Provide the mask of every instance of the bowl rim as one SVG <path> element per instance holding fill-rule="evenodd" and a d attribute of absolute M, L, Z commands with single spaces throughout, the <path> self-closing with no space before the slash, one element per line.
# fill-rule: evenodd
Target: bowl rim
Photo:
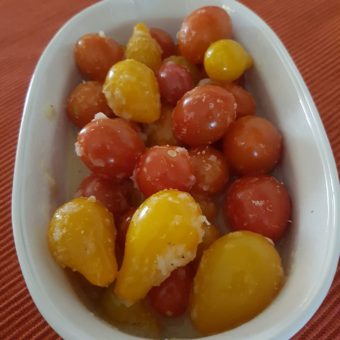
<path fill-rule="evenodd" d="M 309 112 L 310 123 L 313 128 L 312 132 L 315 139 L 320 142 L 317 146 L 320 152 L 323 167 L 326 171 L 325 177 L 328 205 L 328 225 L 332 232 L 328 237 L 327 243 L 328 247 L 325 259 L 324 274 L 315 289 L 315 294 L 304 308 L 297 316 L 293 313 L 286 318 L 275 331 L 271 327 L 270 337 L 275 337 L 276 339 L 287 338 L 293 335 L 312 317 L 323 301 L 330 287 L 335 274 L 340 253 L 340 231 L 337 227 L 339 223 L 340 190 L 337 171 L 331 147 L 320 117 L 309 91 L 291 57 L 281 41 L 267 24 L 256 14 L 244 5 L 234 0 L 226 0 L 237 9 L 241 9 L 248 18 L 262 30 L 283 62 L 294 83 L 296 91 L 303 100 L 301 103 L 305 110 Z M 49 42 L 41 55 L 33 73 L 26 96 L 20 129 L 16 154 L 13 180 L 12 197 L 12 221 L 15 246 L 20 266 L 26 285 L 35 304 L 41 314 L 57 333 L 68 339 L 89 337 L 69 322 L 62 322 L 61 320 L 67 321 L 60 311 L 56 310 L 48 299 L 48 304 L 44 298 L 35 274 L 34 266 L 27 255 L 27 246 L 23 232 L 24 223 L 21 218 L 21 212 L 23 204 L 20 193 L 23 185 L 23 178 L 20 174 L 28 154 L 25 150 L 27 145 L 22 142 L 26 140 L 32 118 L 29 114 L 32 88 L 35 87 L 37 71 L 43 63 L 56 39 L 61 35 L 65 27 L 71 24 L 71 22 L 107 2 L 114 4 L 115 0 L 106 0 L 94 4 L 82 10 L 65 22 Z M 225 332 L 209 337 L 215 339 L 228 336 Z M 269 334 L 266 330 L 259 335 L 261 339 L 268 338 Z M 127 338 L 134 338 L 124 333 Z M 143 0 L 134 0 L 135 3 Z M 163 0 L 153 0 L 159 2 Z"/>

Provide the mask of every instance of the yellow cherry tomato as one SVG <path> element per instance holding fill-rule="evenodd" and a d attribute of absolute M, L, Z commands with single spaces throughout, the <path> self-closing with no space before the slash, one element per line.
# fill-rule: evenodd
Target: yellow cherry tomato
<path fill-rule="evenodd" d="M 66 203 L 56 210 L 50 222 L 48 232 L 48 239 L 50 251 L 58 263 L 63 267 L 67 267 L 82 274 L 88 281 L 95 285 L 104 287 L 109 285 L 116 278 L 117 272 L 117 266 L 114 247 L 116 235 L 116 231 L 112 215 L 100 202 L 96 201 L 94 197 L 86 198 L 81 197 L 72 200 Z"/>
<path fill-rule="evenodd" d="M 210 45 L 205 54 L 204 63 L 205 71 L 211 79 L 221 81 L 233 81 L 240 77 L 252 64 L 252 59 L 245 49 L 236 41 L 229 39 L 225 39 L 214 42 Z"/>
<path fill-rule="evenodd" d="M 125 250 L 123 263 L 116 281 L 115 292 L 119 298 L 129 303 L 133 303 L 143 298 L 153 286 L 157 286 L 169 276 L 172 271 L 190 262 L 195 258 L 197 247 L 203 236 L 203 224 L 205 220 L 199 206 L 189 194 L 175 190 L 164 190 L 149 197 L 137 210 L 131 220 L 126 237 Z"/>
<path fill-rule="evenodd" d="M 132 59 L 128 59 L 117 63 L 110 69 L 106 78 L 103 88 L 103 92 L 106 98 L 108 104 L 117 116 L 130 120 L 145 123 L 150 123 L 159 119 L 161 110 L 159 90 L 156 78 L 152 70 L 142 63 Z"/>
<path fill-rule="evenodd" d="M 137 23 L 134 27 L 133 33 L 126 46 L 125 55 L 127 59 L 133 59 L 138 61 L 148 66 L 155 72 L 158 70 L 161 64 L 161 58 L 162 50 L 156 40 L 153 39 L 150 33 L 149 29 L 146 25 L 142 23 Z"/>
<path fill-rule="evenodd" d="M 272 243 L 261 235 L 246 230 L 225 235 L 215 241 L 203 254 L 194 282 L 190 311 L 191 318 L 195 327 L 204 335 L 218 333 L 235 327 L 249 320 L 257 315 L 270 304 L 280 290 L 283 280 L 283 271 L 280 257 Z"/>
<path fill-rule="evenodd" d="M 106 289 L 99 303 L 99 310 L 103 315 L 106 320 L 114 326 L 130 334 L 143 338 L 151 338 L 156 339 L 160 338 L 160 326 L 158 320 L 144 301 L 140 301 L 130 306 L 126 306 L 113 292 L 112 287 Z"/>

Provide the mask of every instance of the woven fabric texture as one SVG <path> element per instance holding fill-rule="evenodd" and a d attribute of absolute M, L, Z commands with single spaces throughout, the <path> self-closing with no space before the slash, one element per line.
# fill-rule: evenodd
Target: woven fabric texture
<path fill-rule="evenodd" d="M 24 282 L 17 259 L 12 235 L 11 214 L 11 197 L 13 170 L 17 139 L 25 95 L 32 73 L 41 53 L 48 42 L 63 23 L 79 11 L 95 2 L 91 0 L 68 1 L 64 0 L 24 0 L 0 0 L 0 167 L 0 339 L 58 339 L 57 335 L 41 316 L 31 299 Z M 338 170 L 340 169 L 340 0 L 243 0 L 242 2 L 252 9 L 266 21 L 280 37 L 291 54 L 310 90 L 320 113 L 334 153 Z M 315 315 L 293 339 L 340 339 L 340 271 L 339 267 L 331 288 L 324 302 Z"/>

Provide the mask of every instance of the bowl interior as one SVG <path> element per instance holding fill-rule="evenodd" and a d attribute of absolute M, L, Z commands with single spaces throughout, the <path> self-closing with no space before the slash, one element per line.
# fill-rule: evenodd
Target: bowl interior
<path fill-rule="evenodd" d="M 79 182 L 87 172 L 75 155 L 73 147 L 76 131 L 68 122 L 64 111 L 66 99 L 70 91 L 80 80 L 73 61 L 73 45 L 80 36 L 86 33 L 102 31 L 124 44 L 130 35 L 134 23 L 142 21 L 152 26 L 160 27 L 175 35 L 185 15 L 207 3 L 203 0 L 149 1 L 112 0 L 101 2 L 80 13 L 65 25 L 46 49 L 36 69 L 27 98 L 21 131 L 16 166 L 13 199 L 13 219 L 16 244 L 21 266 L 28 286 L 35 302 L 46 319 L 63 337 L 72 339 L 109 338 L 120 338 L 127 337 L 92 314 L 77 297 L 62 270 L 56 265 L 47 248 L 46 231 L 51 214 L 57 206 L 71 198 Z M 224 5 L 232 16 L 235 38 L 243 44 L 254 58 L 255 66 L 248 74 L 248 86 L 255 96 L 258 107 L 257 113 L 267 117 L 279 127 L 284 136 L 284 153 L 278 174 L 288 186 L 293 200 L 293 223 L 287 236 L 279 245 L 286 273 L 286 283 L 276 300 L 259 316 L 240 327 L 215 337 L 239 338 L 249 336 L 260 339 L 283 336 L 288 337 L 298 330 L 320 304 L 328 288 L 335 270 L 336 244 L 336 179 L 334 163 L 328 142 L 313 103 L 297 70 L 281 44 L 263 22 L 243 6 L 231 0 L 209 2 L 209 4 Z"/>

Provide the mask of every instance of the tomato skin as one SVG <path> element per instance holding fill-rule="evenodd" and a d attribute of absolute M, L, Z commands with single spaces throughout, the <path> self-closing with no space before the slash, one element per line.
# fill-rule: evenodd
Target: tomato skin
<path fill-rule="evenodd" d="M 282 138 L 281 134 L 273 124 L 267 120 L 263 118 L 255 116 L 245 116 L 235 121 L 229 128 L 224 138 L 224 153 L 231 167 L 238 173 L 244 175 L 257 175 L 269 173 L 276 165 L 280 159 L 282 147 Z"/>
<path fill-rule="evenodd" d="M 205 194 L 201 194 L 196 192 L 191 191 L 191 194 L 199 205 L 201 209 L 203 215 L 207 218 L 209 222 L 215 222 L 215 219 L 217 215 L 217 205 L 213 198 L 210 196 Z"/>
<path fill-rule="evenodd" d="M 102 112 L 109 117 L 113 117 L 114 115 L 112 111 L 106 102 L 105 96 L 102 92 L 102 86 L 100 82 L 94 81 L 87 81 L 79 84 L 73 89 L 68 98 L 66 110 L 67 110 L 68 118 L 77 126 L 81 128 L 83 127 L 93 119 L 96 113 Z"/>
<path fill-rule="evenodd" d="M 78 135 L 77 141 L 75 145 L 77 154 L 89 169 L 95 173 L 102 176 L 120 180 L 131 176 L 138 158 L 145 148 L 144 144 L 139 134 L 131 127 L 129 123 L 119 118 L 114 119 L 98 119 L 91 122 L 84 127 Z"/>
<path fill-rule="evenodd" d="M 150 33 L 153 39 L 155 39 L 161 48 L 162 50 L 162 59 L 164 59 L 172 55 L 176 54 L 176 47 L 172 38 L 165 30 L 158 28 L 152 27 L 154 28 L 150 28 Z"/>
<path fill-rule="evenodd" d="M 190 157 L 196 179 L 196 182 L 192 190 L 199 193 L 208 194 L 216 194 L 222 190 L 229 179 L 229 171 L 227 163 L 224 157 L 223 153 L 217 150 L 212 147 L 206 146 L 208 147 L 200 147 L 192 149 L 189 152 Z"/>
<path fill-rule="evenodd" d="M 177 189 L 183 191 L 190 191 L 195 182 L 195 179 L 190 161 L 189 154 L 185 148 L 172 146 L 154 146 L 147 150 L 140 158 L 134 172 L 134 177 L 137 184 L 142 193 L 147 197 L 159 191 L 166 189 Z"/>
<path fill-rule="evenodd" d="M 124 250 L 126 236 L 131 219 L 136 210 L 136 208 L 131 208 L 122 216 L 121 217 L 119 225 L 118 223 L 117 234 L 117 242 L 118 242 L 121 249 Z"/>
<path fill-rule="evenodd" d="M 175 63 L 175 64 L 183 67 L 190 73 L 195 84 L 201 79 L 201 72 L 198 66 L 193 64 L 187 60 L 187 59 L 182 56 L 178 55 L 173 55 L 169 57 L 165 59 L 164 59 L 163 63 Z"/>
<path fill-rule="evenodd" d="M 224 211 L 226 218 L 230 223 L 232 229 L 237 230 L 247 230 L 255 232 L 276 241 L 282 237 L 287 227 L 291 214 L 291 203 L 289 195 L 283 183 L 281 183 L 273 177 L 267 176 L 250 176 L 240 178 L 233 183 L 229 189 L 224 204 Z"/>
<path fill-rule="evenodd" d="M 108 37 L 103 37 L 97 34 L 86 34 L 79 39 L 74 48 L 74 55 L 76 63 L 81 73 L 88 79 L 100 81 L 104 81 L 107 73 L 111 66 L 123 58 L 124 52 L 122 47 L 114 40 Z"/>
<path fill-rule="evenodd" d="M 191 74 L 185 68 L 174 63 L 169 63 L 169 62 L 162 65 L 157 74 L 157 78 L 160 92 L 162 99 L 169 104 L 175 105 L 180 98 L 188 91 L 194 87 L 194 83 Z"/>
<path fill-rule="evenodd" d="M 173 130 L 176 138 L 186 144 L 192 146 L 198 146 L 210 144 L 221 138 L 226 132 L 230 124 L 235 120 L 236 114 L 236 104 L 234 96 L 229 92 L 218 86 L 212 85 L 204 85 L 195 88 L 185 94 L 177 104 L 173 112 L 172 121 L 173 119 Z"/>
<path fill-rule="evenodd" d="M 189 299 L 193 277 L 192 267 L 188 264 L 187 266 L 179 268 L 173 271 L 169 277 L 158 286 L 152 288 L 148 294 L 149 301 L 152 307 L 161 315 L 171 317 L 175 317 L 184 314 L 188 307 Z"/>
<path fill-rule="evenodd" d="M 256 103 L 253 97 L 250 92 L 249 92 L 239 85 L 233 84 L 229 87 L 230 88 L 230 92 L 234 95 L 237 105 L 236 113 L 237 117 L 238 118 L 249 115 L 255 115 L 256 109 Z M 227 89 L 229 88 L 226 86 L 223 87 Z"/>
<path fill-rule="evenodd" d="M 220 86 L 230 92 L 234 95 L 237 106 L 236 111 L 236 119 L 248 115 L 255 115 L 256 109 L 256 103 L 254 98 L 250 92 L 249 92 L 243 87 L 235 82 L 220 82 L 214 81 L 208 78 L 205 78 L 200 81 L 199 85 L 207 85 L 207 84 Z"/>
<path fill-rule="evenodd" d="M 121 182 L 116 182 L 110 179 L 99 176 L 94 174 L 92 174 L 84 179 L 80 184 L 75 196 L 89 197 L 93 196 L 105 206 L 114 216 L 115 222 L 129 209 L 130 205 L 129 198 L 133 190 L 132 185 L 133 185 L 130 180 L 125 180 Z"/>
<path fill-rule="evenodd" d="M 232 32 L 231 21 L 227 12 L 221 8 L 216 6 L 206 6 L 193 11 L 190 15 L 185 18 L 177 35 L 180 53 L 191 62 L 195 64 L 199 64 L 203 62 L 205 52 L 211 43 L 218 40 L 231 37 Z"/>
<path fill-rule="evenodd" d="M 275 298 L 282 287 L 284 276 L 280 255 L 270 241 L 261 235 L 247 231 L 239 231 L 226 234 L 215 241 L 204 252 L 194 279 L 190 305 L 190 315 L 194 326 L 203 335 L 211 335 L 237 327 L 253 318 L 264 310 Z"/>
<path fill-rule="evenodd" d="M 219 81 L 234 81 L 243 75 L 246 70 L 251 67 L 253 62 L 251 57 L 243 47 L 239 43 L 234 40 L 228 39 L 223 39 L 215 42 L 209 46 L 205 53 L 204 62 L 204 67 L 206 72 L 211 79 Z"/>

